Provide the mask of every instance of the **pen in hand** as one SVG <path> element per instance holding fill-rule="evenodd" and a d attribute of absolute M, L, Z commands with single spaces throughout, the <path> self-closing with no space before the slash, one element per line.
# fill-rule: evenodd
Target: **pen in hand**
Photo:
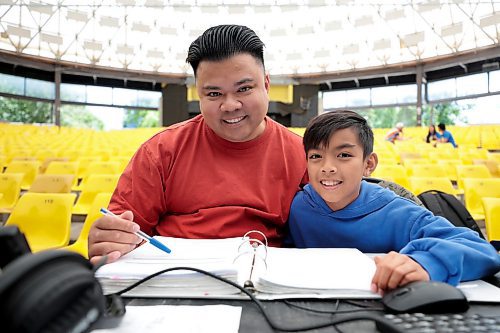
<path fill-rule="evenodd" d="M 171 249 L 170 249 L 165 245 L 156 239 L 153 238 L 148 235 L 139 229 L 135 234 L 157 248 L 167 253 L 171 253 Z M 115 216 L 116 217 L 118 216 L 116 215 L 110 211 L 104 208 L 101 208 L 100 211 L 103 215 Z"/>

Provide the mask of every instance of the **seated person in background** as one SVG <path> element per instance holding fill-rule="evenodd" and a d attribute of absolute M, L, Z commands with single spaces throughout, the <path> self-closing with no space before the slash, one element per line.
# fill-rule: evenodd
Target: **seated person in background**
<path fill-rule="evenodd" d="M 289 221 L 289 241 L 298 248 L 331 247 L 356 248 L 365 253 L 388 253 L 375 257 L 376 271 L 372 280 L 372 291 L 381 293 L 413 281 L 430 279 L 456 285 L 461 281 L 477 279 L 494 274 L 500 270 L 500 256 L 492 246 L 469 228 L 456 227 L 444 218 L 434 215 L 427 209 L 380 186 L 361 180 L 373 172 L 379 160 L 373 150 L 373 132 L 363 117 L 352 111 L 334 111 L 312 118 L 302 138 L 306 154 L 309 183 L 295 197 L 292 204 Z"/>
<path fill-rule="evenodd" d="M 454 148 L 457 148 L 457 145 L 454 139 L 452 134 L 448 131 L 447 132 L 446 127 L 444 123 L 439 123 L 438 126 L 438 133 L 436 133 L 436 135 L 438 142 L 443 143 L 448 143 L 452 144 Z"/>
<path fill-rule="evenodd" d="M 426 137 L 426 143 L 432 143 L 432 141 L 436 141 L 437 139 L 437 135 L 435 125 L 430 125 L 429 128 L 428 133 Z"/>
<path fill-rule="evenodd" d="M 391 142 L 391 143 L 395 143 L 396 140 L 404 140 L 403 133 L 404 124 L 402 122 L 398 122 L 393 129 L 389 130 L 385 137 L 385 140 Z"/>
<path fill-rule="evenodd" d="M 250 230 L 258 230 L 264 233 L 272 245 L 279 246 L 282 242 L 292 200 L 297 191 L 307 179 L 305 156 L 300 137 L 266 116 L 269 104 L 270 80 L 264 69 L 263 43 L 251 28 L 235 25 L 223 25 L 210 28 L 194 41 L 189 48 L 187 60 L 193 68 L 200 102 L 201 115 L 169 127 L 155 135 L 140 147 L 121 176 L 108 208 L 119 217 L 103 216 L 94 223 L 89 234 L 89 256 L 94 264 L 107 254 L 108 263 L 114 261 L 137 246 L 142 240 L 132 232 L 142 229 L 146 234 L 188 238 L 215 238 L 240 237 Z"/>

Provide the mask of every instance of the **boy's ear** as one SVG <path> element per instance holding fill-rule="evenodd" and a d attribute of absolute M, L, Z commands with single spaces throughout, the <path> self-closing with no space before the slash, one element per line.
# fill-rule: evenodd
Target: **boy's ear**
<path fill-rule="evenodd" d="M 369 177 L 373 172 L 376 168 L 378 164 L 378 157 L 376 153 L 372 152 L 366 159 L 365 168 L 363 176 L 365 177 Z"/>

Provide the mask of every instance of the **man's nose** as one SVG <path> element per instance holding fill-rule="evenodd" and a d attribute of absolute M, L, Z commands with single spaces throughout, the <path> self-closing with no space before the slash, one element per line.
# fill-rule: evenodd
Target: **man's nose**
<path fill-rule="evenodd" d="M 227 95 L 225 99 L 223 101 L 220 107 L 220 110 L 224 112 L 232 111 L 237 110 L 242 107 L 242 103 L 232 95 Z"/>

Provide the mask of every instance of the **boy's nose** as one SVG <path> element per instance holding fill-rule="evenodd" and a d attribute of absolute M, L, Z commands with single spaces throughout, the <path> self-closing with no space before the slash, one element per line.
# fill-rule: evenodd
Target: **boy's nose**
<path fill-rule="evenodd" d="M 321 172 L 326 173 L 335 173 L 337 171 L 336 167 L 332 164 L 326 164 L 322 166 L 321 171 Z"/>

